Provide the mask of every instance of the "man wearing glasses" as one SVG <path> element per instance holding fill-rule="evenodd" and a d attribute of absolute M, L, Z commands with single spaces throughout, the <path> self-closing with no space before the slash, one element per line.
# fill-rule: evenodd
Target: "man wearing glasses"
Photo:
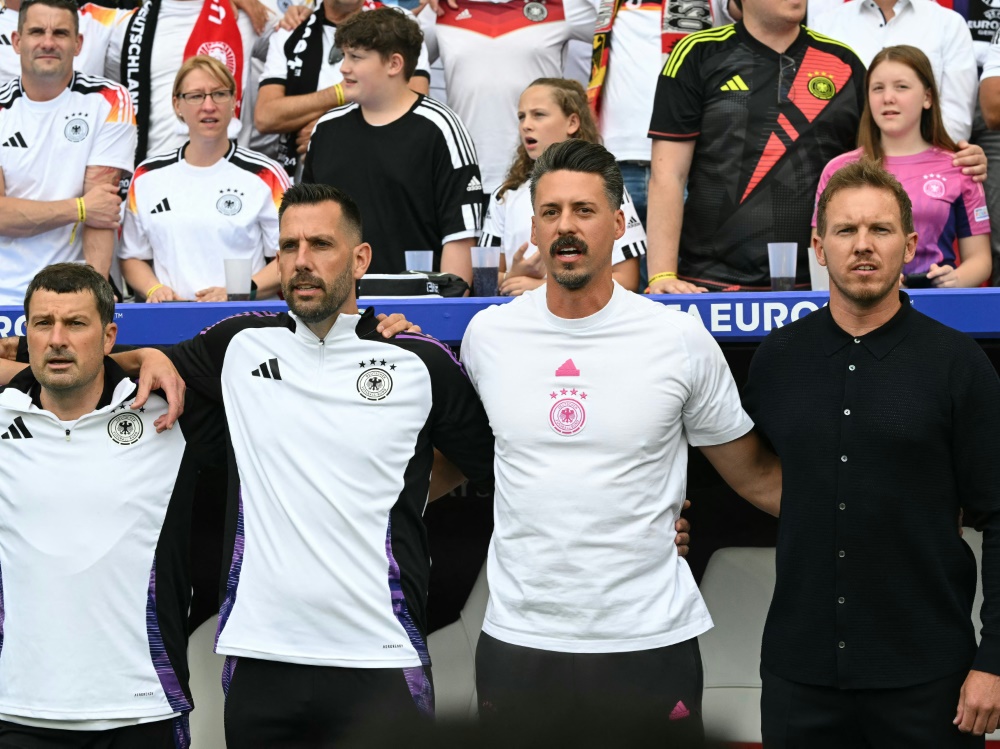
<path fill-rule="evenodd" d="M 21 60 L 21 76 L 0 86 L 0 304 L 20 304 L 30 280 L 41 267 L 58 262 L 86 261 L 107 279 L 110 270 L 121 201 L 117 193 L 121 171 L 131 171 L 136 140 L 135 115 L 126 90 L 110 81 L 73 72 L 73 63 L 82 46 L 77 9 L 73 0 L 29 0 L 20 7 L 18 29 L 11 40 Z"/>

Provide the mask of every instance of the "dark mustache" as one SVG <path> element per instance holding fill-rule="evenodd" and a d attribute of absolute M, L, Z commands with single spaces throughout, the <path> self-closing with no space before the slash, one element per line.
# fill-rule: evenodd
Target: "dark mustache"
<path fill-rule="evenodd" d="M 565 235 L 554 240 L 550 246 L 550 255 L 554 257 L 559 250 L 563 249 L 574 248 L 579 250 L 581 254 L 588 254 L 589 248 L 585 241 L 573 235 Z"/>
<path fill-rule="evenodd" d="M 317 287 L 325 292 L 327 289 L 323 280 L 316 276 L 306 273 L 299 272 L 295 274 L 289 282 L 290 288 L 302 283 L 306 283 Z"/>

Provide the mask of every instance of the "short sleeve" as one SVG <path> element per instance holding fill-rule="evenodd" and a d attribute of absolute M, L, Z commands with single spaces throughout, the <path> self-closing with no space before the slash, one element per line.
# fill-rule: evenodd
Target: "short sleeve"
<path fill-rule="evenodd" d="M 743 436 L 753 428 L 753 422 L 743 409 L 736 385 L 724 356 L 718 344 L 707 330 L 698 323 L 686 327 L 682 335 L 688 352 L 689 370 L 689 396 L 684 405 L 682 417 L 689 443 L 693 446 L 705 446 L 723 444 Z"/>
<path fill-rule="evenodd" d="M 283 169 L 274 164 L 264 168 L 258 175 L 265 185 L 267 192 L 258 218 L 258 222 L 261 230 L 263 255 L 269 258 L 275 256 L 278 250 L 279 228 L 279 220 L 278 213 L 283 195 L 290 186 L 288 178 Z"/>
<path fill-rule="evenodd" d="M 961 239 L 967 237 L 990 233 L 990 219 L 984 190 L 982 184 L 973 181 L 970 177 L 962 175 L 962 191 L 961 200 L 955 205 L 957 238 Z"/>
<path fill-rule="evenodd" d="M 1000 76 L 1000 29 L 998 29 L 994 36 L 986 54 L 980 81 L 993 77 Z"/>
<path fill-rule="evenodd" d="M 648 134 L 651 139 L 682 141 L 694 140 L 700 134 L 703 106 L 703 95 L 698 48 L 691 49 L 686 46 L 691 37 L 687 37 L 677 45 L 664 66 L 659 77 L 653 104 L 653 111 Z"/>
<path fill-rule="evenodd" d="M 283 29 L 279 29 L 273 33 L 269 39 L 266 60 L 260 76 L 259 86 L 274 84 L 285 85 L 287 78 L 287 60 L 284 49 L 291 32 Z"/>
<path fill-rule="evenodd" d="M 94 143 L 87 161 L 87 166 L 101 166 L 121 169 L 131 174 L 134 167 L 137 136 L 136 119 L 132 101 L 124 87 L 110 83 L 102 93 L 108 105 L 100 109 L 106 113 L 104 121 L 97 130 Z"/>
<path fill-rule="evenodd" d="M 142 189 L 141 185 L 142 167 L 140 166 L 130 183 L 122 227 L 122 239 L 119 249 L 119 258 L 125 259 L 153 260 L 153 247 L 143 222 L 144 216 L 139 212 L 138 203 L 138 192 Z"/>
<path fill-rule="evenodd" d="M 569 38 L 577 40 L 592 42 L 595 31 L 597 19 L 597 3 L 590 0 L 564 0 L 563 4 L 566 21 L 569 27 Z"/>
<path fill-rule="evenodd" d="M 472 139 L 466 128 L 454 113 L 449 111 L 446 115 L 450 125 L 448 133 L 441 131 L 434 160 L 434 181 L 436 217 L 442 238 L 442 246 L 452 241 L 479 236 L 481 232 L 483 197 L 481 174 Z"/>
<path fill-rule="evenodd" d="M 623 262 L 628 259 L 635 258 L 646 254 L 646 233 L 639 218 L 632 200 L 627 190 L 625 190 L 621 206 L 626 224 L 626 228 L 622 237 L 616 241 L 613 248 L 612 261 L 613 265 Z"/>
<path fill-rule="evenodd" d="M 505 213 L 505 204 L 498 200 L 499 187 L 491 194 L 483 223 L 483 228 L 480 242 L 480 246 L 501 247 L 504 229 Z"/>

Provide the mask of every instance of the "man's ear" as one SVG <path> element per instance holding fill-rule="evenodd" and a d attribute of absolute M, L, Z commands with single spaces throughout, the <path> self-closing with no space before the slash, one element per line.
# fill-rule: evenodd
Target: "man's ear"
<path fill-rule="evenodd" d="M 372 259 L 372 250 L 370 244 L 366 243 L 362 243 L 354 248 L 353 276 L 357 280 L 361 279 L 367 271 Z"/>

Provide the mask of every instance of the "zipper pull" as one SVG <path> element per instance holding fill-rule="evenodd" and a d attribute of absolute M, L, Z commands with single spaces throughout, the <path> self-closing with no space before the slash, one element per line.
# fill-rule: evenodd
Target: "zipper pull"
<path fill-rule="evenodd" d="M 68 443 L 70 440 L 70 429 L 66 429 L 65 432 L 65 439 Z"/>

